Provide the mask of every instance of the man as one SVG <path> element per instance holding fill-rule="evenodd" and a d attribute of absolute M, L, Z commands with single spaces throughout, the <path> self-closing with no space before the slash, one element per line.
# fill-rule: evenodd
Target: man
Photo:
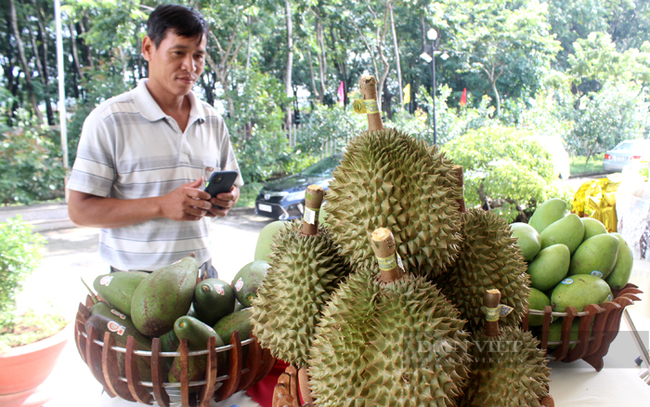
<path fill-rule="evenodd" d="M 198 100 L 191 90 L 204 69 L 206 48 L 207 24 L 198 12 L 179 5 L 160 5 L 152 12 L 148 21 L 147 33 L 142 43 L 142 53 L 149 66 L 149 75 L 133 90 L 102 103 L 85 120 L 76 158 L 68 185 L 69 193 L 69 217 L 77 226 L 100 227 L 100 255 L 114 270 L 138 270 L 153 271 L 194 253 L 203 273 L 216 278 L 216 273 L 212 267 L 209 246 L 209 217 L 224 217 L 238 200 L 243 181 L 240 173 L 231 192 L 220 194 L 213 198 L 203 190 L 205 182 L 214 170 L 239 170 L 224 121 L 211 106 Z"/>

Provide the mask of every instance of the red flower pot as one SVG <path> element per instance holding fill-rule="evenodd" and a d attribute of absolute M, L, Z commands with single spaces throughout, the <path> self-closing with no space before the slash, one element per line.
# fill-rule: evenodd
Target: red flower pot
<path fill-rule="evenodd" d="M 71 323 L 66 328 L 52 336 L 34 343 L 14 348 L 0 355 L 0 406 L 7 407 L 12 407 L 34 405 L 41 405 L 46 401 L 36 395 L 38 386 L 42 384 L 52 371 L 60 354 L 65 346 L 68 339 L 71 335 Z M 30 399 L 37 399 L 42 404 L 24 404 Z"/>

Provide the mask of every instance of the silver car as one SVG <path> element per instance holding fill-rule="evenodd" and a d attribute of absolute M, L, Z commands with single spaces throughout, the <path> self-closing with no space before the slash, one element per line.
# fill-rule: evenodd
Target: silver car
<path fill-rule="evenodd" d="M 611 150 L 605 152 L 603 163 L 603 169 L 606 171 L 622 171 L 624 166 L 633 162 L 636 160 L 648 160 L 650 157 L 650 140 L 646 139 L 637 139 L 633 140 L 627 140 L 620 143 Z"/>

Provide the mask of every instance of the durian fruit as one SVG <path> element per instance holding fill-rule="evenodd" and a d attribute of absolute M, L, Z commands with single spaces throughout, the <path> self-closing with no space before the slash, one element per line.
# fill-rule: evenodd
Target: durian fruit
<path fill-rule="evenodd" d="M 461 237 L 458 200 L 463 194 L 452 164 L 436 147 L 397 130 L 383 128 L 380 114 L 368 114 L 370 130 L 351 140 L 340 164 L 333 173 L 334 179 L 327 194 L 327 205 L 328 215 L 326 219 L 336 243 L 340 245 L 342 253 L 354 267 L 372 267 L 374 260 L 373 252 L 366 238 L 377 227 L 388 227 L 394 234 L 400 256 L 404 262 L 405 267 L 426 275 L 436 275 L 443 272 L 456 258 Z M 366 101 L 376 99 L 375 78 L 371 77 L 361 77 L 361 89 Z"/>
<path fill-rule="evenodd" d="M 538 348 L 539 341 L 529 332 L 524 332 L 518 327 L 505 327 L 501 330 L 499 326 L 498 307 L 501 295 L 498 289 L 492 289 L 485 292 L 485 301 L 487 313 L 485 329 L 473 334 L 471 351 L 473 358 L 470 370 L 470 378 L 467 383 L 466 392 L 459 400 L 459 407 L 515 407 L 524 406 L 536 407 L 541 406 L 541 399 L 548 396 L 548 385 L 550 372 L 544 350 Z"/>
<path fill-rule="evenodd" d="M 403 272 L 395 254 L 395 239 L 389 230 L 381 228 L 372 233 L 373 247 L 378 253 L 375 265 L 357 270 L 340 286 L 324 309 L 310 353 L 309 368 L 311 394 L 318 407 L 367 406 L 455 406 L 455 398 L 460 395 L 468 373 L 469 358 L 467 339 L 469 335 L 464 329 L 465 321 L 459 318 L 459 313 L 434 285 L 421 276 Z"/>
<path fill-rule="evenodd" d="M 526 265 L 522 253 L 511 234 L 509 226 L 506 221 L 493 212 L 480 209 L 472 209 L 462 215 L 463 226 L 462 231 L 464 238 L 457 261 L 450 271 L 441 276 L 434 281 L 449 300 L 459 309 L 462 318 L 469 320 L 467 328 L 471 333 L 482 328 L 485 308 L 482 302 L 483 295 L 488 287 L 496 288 L 501 292 L 506 304 L 514 309 L 507 317 L 503 317 L 501 321 L 503 325 L 518 326 L 526 312 L 528 301 L 530 280 L 526 272 Z"/>
<path fill-rule="evenodd" d="M 307 188 L 305 216 L 302 221 L 291 222 L 279 231 L 269 253 L 269 268 L 263 283 L 257 292 L 257 297 L 252 302 L 252 311 L 251 320 L 254 332 L 261 346 L 269 349 L 272 355 L 300 368 L 306 367 L 308 354 L 314 332 L 315 326 L 319 319 L 323 305 L 328 299 L 343 277 L 349 273 L 349 268 L 340 255 L 327 230 L 318 225 L 318 211 L 322 203 L 324 192 L 320 186 L 312 185 Z"/>

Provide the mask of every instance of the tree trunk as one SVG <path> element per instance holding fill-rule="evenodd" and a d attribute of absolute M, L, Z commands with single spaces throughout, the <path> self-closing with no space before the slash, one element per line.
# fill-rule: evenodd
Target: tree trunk
<path fill-rule="evenodd" d="M 319 64 L 319 68 L 320 84 L 321 90 L 319 96 L 319 100 L 322 104 L 326 90 L 326 78 L 327 68 L 326 53 L 324 41 L 323 25 L 319 18 L 318 20 L 317 18 L 316 27 L 317 42 L 320 49 L 320 52 L 318 56 Z"/>
<path fill-rule="evenodd" d="M 292 23 L 292 13 L 290 0 L 285 0 L 287 36 L 287 63 L 285 77 L 285 88 L 288 99 L 289 98 L 293 97 L 292 80 L 293 52 Z M 291 130 L 292 118 L 292 109 L 290 104 L 286 110 L 285 124 L 288 133 Z"/>
<path fill-rule="evenodd" d="M 394 7 L 392 3 L 390 3 L 390 18 L 393 40 L 395 51 L 396 63 L 398 80 L 399 94 L 400 106 L 404 105 L 403 91 L 402 80 L 401 68 L 400 55 L 398 43 L 397 38 L 396 29 L 394 21 L 394 16 L 393 9 Z"/>
<path fill-rule="evenodd" d="M 28 29 L 31 43 L 34 55 L 34 59 L 41 83 L 43 84 L 43 99 L 46 109 L 47 120 L 49 126 L 53 126 L 55 124 L 53 111 L 50 98 L 47 91 L 49 81 L 48 80 L 48 76 L 46 66 L 47 61 L 41 59 L 42 55 L 47 55 L 45 50 L 41 53 L 39 48 L 43 48 L 42 35 L 39 26 L 39 33 L 37 34 L 41 43 L 41 47 L 38 47 L 36 38 L 30 26 Z"/>
<path fill-rule="evenodd" d="M 19 59 L 24 75 L 28 97 L 32 106 L 33 111 L 37 118 L 39 126 L 43 124 L 43 116 L 39 109 L 38 102 L 35 95 L 31 79 L 32 75 L 28 65 L 23 44 L 18 26 L 16 9 L 14 0 L 9 0 L 9 18 L 12 32 L 15 38 Z"/>
<path fill-rule="evenodd" d="M 252 16 L 248 16 L 248 27 L 249 27 L 248 31 L 247 48 L 246 67 L 246 71 L 248 71 L 250 67 L 251 53 L 251 48 L 252 34 L 250 28 L 250 27 L 252 23 Z"/>
<path fill-rule="evenodd" d="M 312 59 L 311 52 L 309 49 L 307 50 L 308 54 L 308 55 L 310 75 L 312 86 L 313 91 L 316 98 L 322 101 L 321 95 L 319 93 L 316 86 L 315 78 Z"/>

